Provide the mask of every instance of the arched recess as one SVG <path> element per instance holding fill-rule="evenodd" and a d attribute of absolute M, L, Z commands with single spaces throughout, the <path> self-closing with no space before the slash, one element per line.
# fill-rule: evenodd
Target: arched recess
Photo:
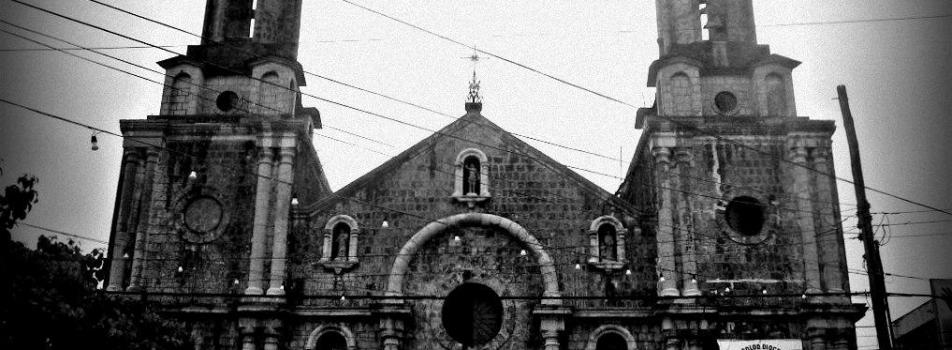
<path fill-rule="evenodd" d="M 627 231 L 619 220 L 615 217 L 606 215 L 599 217 L 592 221 L 589 230 L 590 249 L 588 262 L 597 264 L 599 268 L 622 268 L 619 264 L 624 262 L 626 253 L 625 248 L 627 235 Z M 614 230 L 615 260 L 609 262 L 602 258 L 601 247 L 603 240 L 600 234 L 604 225 L 610 225 Z"/>
<path fill-rule="evenodd" d="M 693 89 L 691 80 L 688 75 L 683 72 L 678 72 L 669 78 L 669 87 L 670 95 L 672 99 L 670 109 L 672 115 L 679 116 L 688 116 L 693 115 Z"/>
<path fill-rule="evenodd" d="M 168 110 L 168 114 L 173 115 L 185 115 L 190 114 L 190 104 L 192 92 L 192 76 L 184 72 L 181 72 L 173 78 L 169 95 Z"/>
<path fill-rule="evenodd" d="M 330 261 L 333 255 L 336 260 L 343 260 L 357 262 L 357 248 L 359 240 L 359 234 L 360 230 L 357 221 L 353 218 L 347 215 L 338 215 L 329 219 L 324 228 L 324 243 L 322 253 L 321 261 Z M 350 228 L 347 240 L 347 252 L 346 256 L 334 256 L 332 247 L 337 237 L 334 238 L 335 230 L 340 225 L 345 225 Z"/>
<path fill-rule="evenodd" d="M 342 324 L 335 325 L 322 325 L 311 332 L 307 341 L 305 350 L 315 350 L 321 337 L 329 333 L 337 333 L 344 337 L 346 344 L 347 350 L 356 350 L 356 340 L 353 334 L 349 329 L 349 328 Z"/>
<path fill-rule="evenodd" d="M 771 73 L 765 76 L 763 85 L 765 91 L 767 116 L 787 116 L 787 96 L 784 79 L 781 75 L 775 73 Z"/>
<path fill-rule="evenodd" d="M 526 249 L 532 252 L 539 266 L 543 278 L 544 296 L 552 298 L 543 299 L 542 303 L 548 305 L 560 305 L 561 303 L 556 271 L 553 260 L 543 248 L 539 241 L 520 225 L 506 218 L 484 213 L 467 213 L 455 215 L 432 222 L 412 236 L 401 249 L 394 262 L 389 277 L 387 291 L 387 296 L 399 296 L 403 295 L 404 278 L 410 262 L 418 250 L 428 241 L 449 227 L 470 225 L 479 226 L 493 226 L 499 228 L 524 244 Z"/>
<path fill-rule="evenodd" d="M 461 198 L 467 196 L 472 197 L 464 186 L 467 161 L 469 159 L 475 158 L 479 165 L 478 193 L 475 197 L 485 198 L 490 197 L 489 169 L 488 158 L 480 149 L 470 148 L 462 151 L 458 154 L 455 164 L 455 176 L 453 197 Z"/>
<path fill-rule="evenodd" d="M 632 334 L 626 328 L 616 325 L 602 325 L 593 331 L 590 335 L 586 345 L 585 350 L 597 350 L 598 342 L 601 337 L 609 333 L 616 334 L 622 338 L 623 338 L 627 346 L 626 350 L 636 350 L 636 341 Z"/>

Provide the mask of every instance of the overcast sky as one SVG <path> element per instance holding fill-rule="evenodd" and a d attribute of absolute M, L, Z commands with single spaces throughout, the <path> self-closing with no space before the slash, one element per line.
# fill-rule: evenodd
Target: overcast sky
<path fill-rule="evenodd" d="M 837 175 L 851 178 L 835 87 L 846 84 L 856 122 L 868 186 L 939 208 L 951 209 L 952 139 L 952 17 L 948 0 L 840 0 L 754 1 L 759 43 L 770 45 L 773 52 L 804 62 L 794 73 L 798 115 L 837 121 L 834 148 Z M 647 66 L 658 56 L 654 1 L 483 1 L 359 1 L 367 6 L 634 105 L 651 105 L 654 91 L 646 87 Z M 461 115 L 473 64 L 464 58 L 473 52 L 338 0 L 305 0 L 299 58 L 305 70 L 454 115 Z M 640 134 L 634 127 L 635 110 L 493 58 L 475 66 L 482 84 L 485 116 L 508 130 L 596 153 L 619 161 L 527 141 L 564 164 L 613 176 L 578 171 L 581 175 L 614 193 Z M 120 139 L 100 134 L 100 151 L 89 150 L 90 131 L 0 103 L 0 157 L 5 171 L 0 184 L 11 184 L 20 173 L 31 173 L 39 177 L 40 202 L 25 222 L 103 240 L 108 238 L 122 149 Z M 52 51 L 8 51 L 39 46 L 0 32 L 0 97 L 116 132 L 119 119 L 140 119 L 159 112 L 161 86 Z M 333 189 L 338 189 L 387 160 L 394 155 L 426 137 L 429 133 L 305 97 L 303 104 L 319 108 L 326 128 L 317 133 L 345 141 L 357 147 L 316 135 L 314 141 Z M 882 249 L 885 270 L 894 274 L 951 279 L 952 215 L 926 212 L 874 216 L 874 220 L 898 224 L 877 229 L 891 237 Z M 198 39 L 117 12 L 88 1 L 24 0 L 159 45 L 175 45 L 169 49 L 182 53 L 186 44 L 198 44 Z M 308 76 L 305 92 L 437 130 L 451 119 Z M 0 18 L 87 46 L 136 46 L 141 45 L 6 1 L 0 3 Z M 103 1 L 199 34 L 205 0 Z M 121 49 L 107 52 L 148 67 L 172 54 L 154 49 Z M 873 212 L 916 211 L 924 208 L 870 192 Z M 886 289 L 895 292 L 928 293 L 927 281 L 888 276 Z M 858 240 L 848 240 L 849 269 L 862 272 L 862 250 Z M 892 298 L 893 317 L 899 317 L 925 299 Z M 840 200 L 848 216 L 855 203 L 851 184 L 840 183 Z M 15 238 L 32 243 L 44 231 L 22 226 L 14 229 Z M 875 347 L 872 328 L 859 328 L 861 348 Z M 114 61 L 102 61 L 157 80 L 163 77 Z M 867 290 L 866 275 L 851 274 L 852 289 Z M 329 128 L 342 129 L 380 142 L 371 142 Z M 855 218 L 844 223 L 847 232 L 855 231 Z M 101 247 L 101 243 L 83 241 L 83 248 Z M 872 324 L 869 316 L 859 324 Z"/>

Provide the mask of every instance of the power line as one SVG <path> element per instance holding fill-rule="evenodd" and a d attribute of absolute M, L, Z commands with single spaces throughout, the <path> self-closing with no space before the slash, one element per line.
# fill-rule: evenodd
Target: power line
<path fill-rule="evenodd" d="M 459 118 L 444 112 L 438 111 L 428 107 L 364 88 L 332 78 L 322 75 L 303 70 L 304 73 L 321 79 L 390 100 L 396 102 L 423 110 L 455 120 Z M 89 0 L 89 1 L 138 18 L 161 26 L 205 40 L 210 40 L 208 37 L 196 34 L 172 25 L 132 12 L 113 5 L 107 4 L 97 0 Z M 621 159 L 565 145 L 520 133 L 510 132 L 511 134 L 549 145 L 614 161 L 621 161 Z M 224 42 L 225 44 L 234 48 L 242 49 L 230 43 Z M 485 127 L 486 125 L 482 123 L 476 123 Z"/>
<path fill-rule="evenodd" d="M 0 49 L 0 52 L 28 52 L 57 51 L 64 50 L 68 51 L 81 50 L 112 50 L 135 49 L 151 49 L 151 46 L 99 46 L 101 47 L 79 48 L 22 48 L 4 49 Z M 188 45 L 156 45 L 164 48 L 183 47 Z"/>
<path fill-rule="evenodd" d="M 87 236 L 71 233 L 59 230 L 52 229 L 44 227 L 23 222 L 19 222 L 18 225 L 21 225 L 45 231 L 59 235 L 70 237 L 107 245 L 109 244 L 109 242 Z"/>
<path fill-rule="evenodd" d="M 868 23 L 914 20 L 947 18 L 952 17 L 952 14 L 942 14 L 940 15 L 930 15 L 912 16 L 889 18 L 858 19 L 850 20 L 823 21 L 805 22 L 782 23 L 772 24 L 758 25 L 758 27 L 777 27 L 800 26 L 825 25 L 847 24 Z"/>
<path fill-rule="evenodd" d="M 519 63 L 464 43 L 441 34 L 426 29 L 422 27 L 348 0 L 340 0 L 346 3 L 378 15 L 437 37 L 441 39 L 499 59 L 573 87 L 593 94 L 603 98 L 635 109 L 639 107 L 604 94 L 540 71 L 524 64 Z M 686 127 L 727 142 L 733 143 L 741 147 L 753 150 L 759 153 L 766 154 L 763 150 L 748 146 L 725 137 L 679 121 L 674 118 L 657 115 L 656 116 L 681 127 Z M 868 190 L 912 204 L 950 215 L 952 212 L 936 208 L 932 206 L 867 186 L 863 186 Z M 853 181 L 826 172 L 822 172 L 811 167 L 782 158 L 779 160 L 837 180 L 853 184 Z"/>

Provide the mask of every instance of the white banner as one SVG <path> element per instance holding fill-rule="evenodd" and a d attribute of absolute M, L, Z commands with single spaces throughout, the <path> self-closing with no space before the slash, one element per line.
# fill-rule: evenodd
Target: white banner
<path fill-rule="evenodd" d="M 757 340 L 744 340 L 722 339 L 718 341 L 719 350 L 803 350 L 802 345 L 802 341 L 798 339 L 779 339 Z"/>

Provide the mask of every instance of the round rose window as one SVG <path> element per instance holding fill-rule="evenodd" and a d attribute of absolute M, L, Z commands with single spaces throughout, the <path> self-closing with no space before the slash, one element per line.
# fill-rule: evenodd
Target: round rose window
<path fill-rule="evenodd" d="M 467 347 L 480 345 L 488 343 L 498 334 L 502 326 L 503 308 L 500 298 L 492 289 L 485 285 L 474 283 L 464 283 L 453 290 L 445 299 L 442 310 L 442 320 L 443 326 L 449 335 L 458 342 Z"/>

